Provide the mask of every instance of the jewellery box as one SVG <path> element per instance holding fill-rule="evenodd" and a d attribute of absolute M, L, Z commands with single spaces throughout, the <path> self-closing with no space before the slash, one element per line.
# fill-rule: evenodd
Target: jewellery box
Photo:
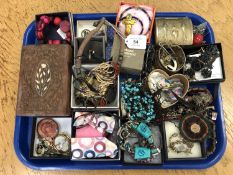
<path fill-rule="evenodd" d="M 174 120 L 175 121 L 166 121 L 163 123 L 164 139 L 165 145 L 164 143 L 165 150 L 166 148 L 165 158 L 170 161 L 181 160 L 186 160 L 188 156 L 190 160 L 198 160 L 205 159 L 206 157 L 206 146 L 204 142 L 198 143 L 200 142 L 192 143 L 187 141 L 181 136 L 180 135 L 178 127 L 178 122 Z M 179 146 L 183 147 L 179 149 Z M 184 150 L 184 151 L 182 150 L 183 148 Z"/>
<path fill-rule="evenodd" d="M 99 64 L 105 61 L 106 61 L 105 56 L 105 40 L 104 36 L 96 36 L 91 39 L 91 40 L 87 45 L 84 50 L 82 64 L 83 62 L 83 67 L 86 64 Z M 75 51 L 77 51 L 77 47 L 79 47 L 83 41 L 84 39 L 83 37 L 79 37 L 74 39 L 77 44 L 75 44 Z M 77 54 L 76 52 L 75 55 Z"/>
<path fill-rule="evenodd" d="M 52 45 L 44 44 L 42 45 L 31 45 L 23 46 L 22 51 L 20 68 L 19 81 L 17 104 L 16 111 L 17 115 L 24 116 L 69 116 L 70 114 L 70 72 L 70 66 L 72 59 L 72 50 L 70 45 L 66 44 Z M 63 96 L 63 100 L 61 100 L 61 96 Z M 61 106 L 58 109 L 57 106 Z"/>
<path fill-rule="evenodd" d="M 70 157 L 70 140 L 72 132 L 71 123 L 72 125 L 72 118 L 68 117 L 59 117 L 47 118 L 35 117 L 33 123 L 33 128 L 34 132 L 32 134 L 31 142 L 30 157 L 33 159 L 69 159 Z M 49 143 L 46 147 L 46 149 L 44 149 L 47 140 L 44 140 L 44 138 L 49 135 L 52 136 L 53 140 L 53 144 Z M 45 132 L 48 131 L 50 132 Z"/>
<path fill-rule="evenodd" d="M 206 159 L 197 159 L 187 160 L 175 159 L 171 161 L 166 159 L 163 160 L 161 164 L 147 166 L 142 164 L 133 164 L 125 163 L 123 157 L 119 160 L 113 160 L 101 161 L 101 164 L 98 160 L 88 161 L 73 161 L 69 159 L 56 159 L 52 160 L 44 159 L 35 159 L 30 157 L 30 142 L 32 135 L 35 131 L 33 127 L 33 123 L 34 121 L 32 117 L 28 117 L 16 116 L 15 132 L 14 137 L 14 145 L 16 154 L 21 161 L 27 166 L 34 169 L 45 170 L 72 169 L 76 169 L 78 170 L 83 169 L 87 170 L 108 169 L 112 170 L 113 169 L 202 169 L 207 168 L 212 166 L 220 160 L 224 153 L 226 146 L 226 137 L 222 104 L 221 92 L 219 83 L 215 83 L 211 84 L 206 84 L 198 85 L 209 89 L 215 99 L 214 103 L 215 109 L 218 114 L 216 122 L 216 137 L 217 141 L 216 148 L 215 152 Z M 74 26 L 77 20 L 98 20 L 104 17 L 111 22 L 115 22 L 116 14 L 106 14 L 74 14 L 73 16 Z M 206 22 L 203 18 L 197 15 L 190 13 L 156 13 L 156 17 L 187 17 L 191 19 L 193 24 L 197 25 Z M 35 34 L 35 23 L 33 22 L 28 28 L 25 33 L 23 45 L 35 44 Z M 215 42 L 214 38 L 214 34 L 210 25 L 207 22 L 207 34 L 205 37 L 205 41 L 210 44 Z M 109 110 L 117 111 L 120 105 L 118 100 L 117 105 L 113 106 L 109 106 Z M 77 111 L 78 106 L 71 106 L 75 112 L 75 110 Z M 121 76 L 118 80 L 120 83 L 125 77 Z M 164 152 L 162 148 L 161 155 L 165 157 Z M 96 110 L 93 106 L 90 111 Z M 118 93 L 117 97 L 119 98 L 119 86 L 118 89 Z M 80 109 L 85 109 L 85 106 Z M 121 122 L 125 122 L 122 119 Z M 166 140 L 162 140 L 163 142 Z M 71 101 L 72 104 L 72 98 Z"/>
<path fill-rule="evenodd" d="M 183 49 L 186 56 L 186 65 L 184 65 L 184 69 L 183 72 L 184 74 L 189 76 L 191 84 L 192 83 L 211 83 L 224 82 L 225 80 L 225 74 L 223 56 L 221 43 L 216 43 L 216 44 L 197 46 L 183 46 Z M 193 70 L 194 74 L 193 77 L 190 77 L 190 70 Z M 209 58 L 206 61 L 205 58 Z M 197 58 L 196 62 L 194 59 Z"/>
<path fill-rule="evenodd" d="M 69 12 L 57 12 L 59 13 L 54 13 L 40 14 L 36 15 L 35 19 L 36 21 L 36 43 L 39 44 L 69 44 L 73 46 L 74 40 L 74 35 L 73 18 L 72 14 Z"/>

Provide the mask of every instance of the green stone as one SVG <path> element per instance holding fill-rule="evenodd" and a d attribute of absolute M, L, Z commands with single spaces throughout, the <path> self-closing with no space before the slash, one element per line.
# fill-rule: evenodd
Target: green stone
<path fill-rule="evenodd" d="M 137 128 L 138 129 L 136 129 L 138 133 L 142 136 L 147 139 L 151 136 L 151 131 L 149 127 L 144 123 L 140 123 Z"/>
<path fill-rule="evenodd" d="M 151 150 L 149 148 L 143 147 L 135 147 L 134 159 L 137 160 L 147 159 L 151 157 Z"/>

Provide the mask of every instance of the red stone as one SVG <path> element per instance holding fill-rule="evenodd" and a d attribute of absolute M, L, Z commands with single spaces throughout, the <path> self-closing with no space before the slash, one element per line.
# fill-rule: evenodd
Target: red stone
<path fill-rule="evenodd" d="M 201 45 L 203 43 L 204 37 L 202 34 L 194 34 L 193 41 L 193 45 Z"/>
<path fill-rule="evenodd" d="M 45 25 L 41 20 L 37 22 L 36 25 L 36 30 L 38 31 L 42 31 L 44 29 Z"/>
<path fill-rule="evenodd" d="M 45 16 L 43 20 L 45 24 L 49 24 L 50 22 L 50 18 L 47 16 Z"/>
<path fill-rule="evenodd" d="M 36 35 L 37 39 L 43 39 L 43 32 L 41 31 L 36 31 Z"/>
<path fill-rule="evenodd" d="M 66 38 L 66 41 L 71 42 L 71 38 Z"/>
<path fill-rule="evenodd" d="M 47 16 L 43 15 L 40 17 L 40 20 L 45 20 L 43 19 Z"/>
<path fill-rule="evenodd" d="M 55 25 L 60 25 L 61 21 L 61 18 L 59 17 L 55 17 L 53 22 L 54 22 Z"/>
<path fill-rule="evenodd" d="M 62 42 L 59 40 L 54 40 L 53 39 L 52 44 L 60 44 Z"/>
<path fill-rule="evenodd" d="M 70 22 L 66 20 L 62 20 L 64 21 L 61 21 L 60 26 L 61 30 L 66 33 L 70 31 Z"/>
<path fill-rule="evenodd" d="M 69 32 L 67 32 L 66 35 L 67 38 L 71 38 L 71 33 Z"/>
<path fill-rule="evenodd" d="M 52 40 L 48 40 L 48 44 L 53 44 L 53 41 Z"/>

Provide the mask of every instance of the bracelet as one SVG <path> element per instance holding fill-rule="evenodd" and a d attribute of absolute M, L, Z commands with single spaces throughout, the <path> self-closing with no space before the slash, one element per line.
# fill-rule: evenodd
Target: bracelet
<path fill-rule="evenodd" d="M 182 153 L 191 154 L 191 151 L 194 145 L 194 143 L 188 141 L 182 138 L 180 134 L 176 133 L 173 133 L 169 138 L 169 148 L 173 151 L 177 153 Z"/>
<path fill-rule="evenodd" d="M 160 153 L 160 149 L 155 146 L 151 131 L 149 127 L 145 123 L 141 122 L 142 123 L 136 122 L 128 121 L 120 127 L 117 134 L 118 136 L 118 143 L 121 149 L 128 152 L 136 161 L 142 161 L 154 159 L 156 155 L 158 155 Z M 133 133 L 137 135 L 139 139 L 143 139 L 144 140 L 137 143 L 138 144 L 130 145 L 130 144 L 127 140 L 130 136 Z"/>
<path fill-rule="evenodd" d="M 70 140 L 71 140 L 69 136 L 63 133 L 60 134 L 59 134 L 52 140 L 51 140 L 48 138 L 44 138 L 40 139 L 38 145 L 37 143 L 36 151 L 37 155 L 42 156 L 48 157 L 51 156 L 68 156 L 70 152 L 70 147 L 71 145 Z"/>

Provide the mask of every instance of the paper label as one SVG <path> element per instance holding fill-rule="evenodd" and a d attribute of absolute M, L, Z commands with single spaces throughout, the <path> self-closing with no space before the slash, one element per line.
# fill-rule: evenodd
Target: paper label
<path fill-rule="evenodd" d="M 57 31 L 57 33 L 63 38 L 61 39 L 66 39 L 66 33 L 65 33 L 59 28 Z"/>
<path fill-rule="evenodd" d="M 146 35 L 129 35 L 125 40 L 125 44 L 126 44 L 128 48 L 133 49 L 146 49 L 146 45 L 147 41 Z"/>

